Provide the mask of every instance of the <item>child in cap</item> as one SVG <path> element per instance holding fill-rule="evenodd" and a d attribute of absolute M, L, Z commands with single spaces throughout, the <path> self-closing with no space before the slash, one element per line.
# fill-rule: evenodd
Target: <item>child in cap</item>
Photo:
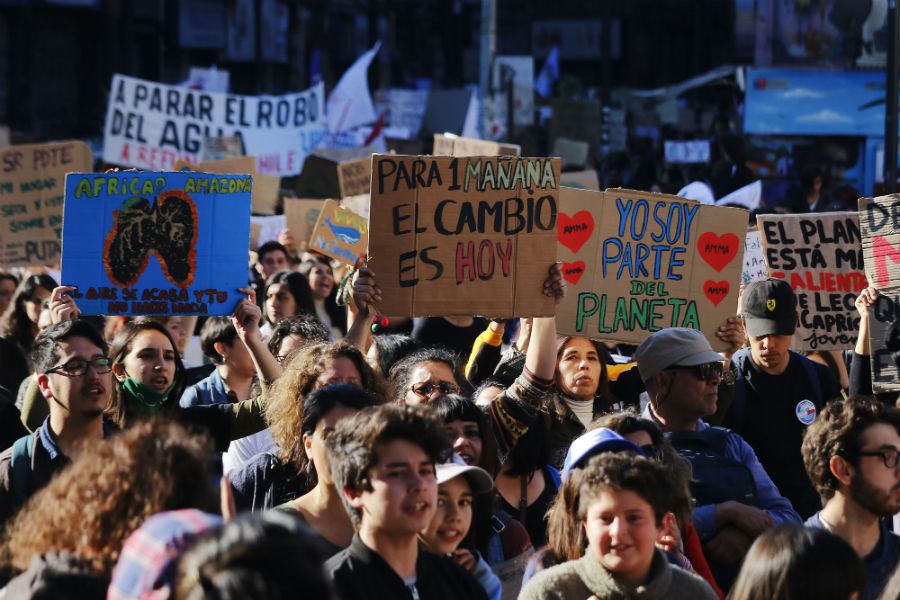
<path fill-rule="evenodd" d="M 540 571 L 522 590 L 520 600 L 556 598 L 630 598 L 686 600 L 716 600 L 716 595 L 704 580 L 669 563 L 656 543 L 662 532 L 663 520 L 672 490 L 665 467 L 642 456 L 620 453 L 604 453 L 591 459 L 581 477 L 578 516 L 587 549 L 583 557 Z"/>
<path fill-rule="evenodd" d="M 490 493 L 493 488 L 493 480 L 486 470 L 468 465 L 459 454 L 454 453 L 448 462 L 436 465 L 436 478 L 438 485 L 437 509 L 428 527 L 420 533 L 420 539 L 424 546 L 432 552 L 450 557 L 458 564 L 471 573 L 482 586 L 491 600 L 499 600 L 502 590 L 501 583 L 477 550 L 460 547 L 470 541 L 469 534 L 473 520 L 473 502 L 476 495 Z"/>

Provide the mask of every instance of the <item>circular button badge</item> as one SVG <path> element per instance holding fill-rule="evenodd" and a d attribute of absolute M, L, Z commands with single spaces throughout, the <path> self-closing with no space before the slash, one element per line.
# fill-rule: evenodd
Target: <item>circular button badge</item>
<path fill-rule="evenodd" d="M 800 422 L 805 425 L 810 425 L 816 418 L 817 414 L 817 410 L 813 402 L 807 399 L 803 399 L 795 406 L 795 414 Z"/>

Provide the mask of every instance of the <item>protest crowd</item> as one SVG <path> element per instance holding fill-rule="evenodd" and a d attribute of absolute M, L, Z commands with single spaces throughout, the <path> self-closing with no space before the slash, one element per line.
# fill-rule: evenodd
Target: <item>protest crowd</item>
<path fill-rule="evenodd" d="M 700 140 L 663 128 L 653 140 L 640 137 L 629 123 L 626 149 L 538 133 L 519 144 L 438 132 L 402 143 L 387 138 L 398 130 L 357 101 L 378 44 L 352 66 L 326 99 L 323 82 L 293 94 L 246 96 L 113 75 L 101 157 L 82 141 L 0 145 L 0 599 L 471 599 L 900 600 L 900 195 L 865 198 L 842 177 L 839 144 L 824 142 L 778 184 L 760 182 L 748 141 L 734 127 L 735 108 L 724 95 Z M 557 104 L 551 129 L 577 121 Z"/>

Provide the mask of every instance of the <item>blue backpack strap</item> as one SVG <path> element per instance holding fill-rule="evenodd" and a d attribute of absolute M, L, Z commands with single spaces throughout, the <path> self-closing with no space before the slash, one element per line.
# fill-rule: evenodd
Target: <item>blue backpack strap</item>
<path fill-rule="evenodd" d="M 12 446 L 11 467 L 11 475 L 12 479 L 11 483 L 13 499 L 17 506 L 24 504 L 28 497 L 28 483 L 31 466 L 31 461 L 33 453 L 35 435 L 31 434 L 18 439 Z"/>

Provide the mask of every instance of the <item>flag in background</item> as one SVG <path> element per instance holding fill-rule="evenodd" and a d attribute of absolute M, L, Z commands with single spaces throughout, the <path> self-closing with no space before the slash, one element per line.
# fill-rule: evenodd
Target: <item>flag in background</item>
<path fill-rule="evenodd" d="M 362 125 L 374 122 L 377 118 L 368 86 L 367 72 L 370 65 L 380 47 L 380 41 L 374 47 L 358 58 L 354 63 L 343 75 L 329 96 L 326 103 L 326 111 L 328 127 L 331 133 L 336 133 Z"/>
<path fill-rule="evenodd" d="M 550 52 L 538 76 L 535 80 L 534 87 L 535 91 L 541 96 L 546 98 L 552 95 L 553 85 L 558 78 L 560 74 L 558 56 L 558 46 L 554 46 Z"/>

